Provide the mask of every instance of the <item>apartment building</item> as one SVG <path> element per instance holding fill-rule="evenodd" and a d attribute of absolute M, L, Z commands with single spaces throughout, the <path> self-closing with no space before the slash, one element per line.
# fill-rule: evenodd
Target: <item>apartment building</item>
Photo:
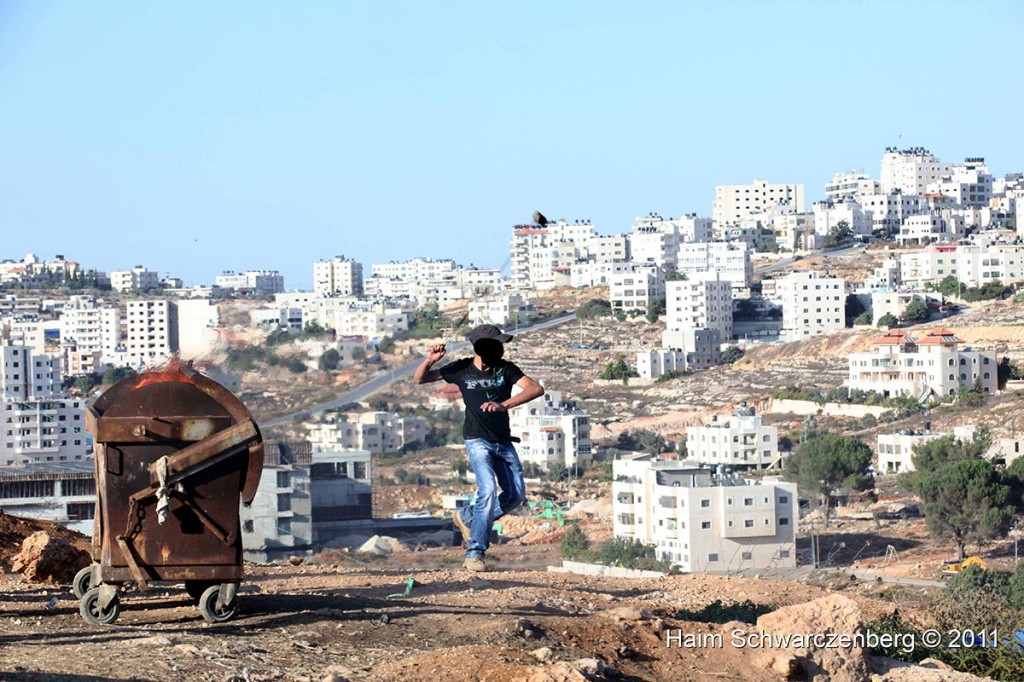
<path fill-rule="evenodd" d="M 697 242 L 695 243 L 681 243 L 678 248 L 676 271 L 689 277 L 696 277 L 709 272 L 718 273 L 723 280 L 729 281 L 734 289 L 746 289 L 750 287 L 753 277 L 753 268 L 751 260 L 751 250 L 748 244 L 741 242 Z"/>
<path fill-rule="evenodd" d="M 697 371 L 710 368 L 721 363 L 721 334 L 717 328 L 699 328 L 683 327 L 669 335 L 667 331 L 662 341 L 678 344 L 657 349 L 637 351 L 637 372 L 642 379 L 656 379 L 671 371 Z"/>
<path fill-rule="evenodd" d="M 720 344 L 733 338 L 732 295 L 732 284 L 714 271 L 694 275 L 691 279 L 666 282 L 666 328 L 663 339 L 663 346 L 670 348 L 688 349 L 695 342 L 691 329 L 713 329 L 718 332 Z"/>
<path fill-rule="evenodd" d="M 898 242 L 903 246 L 925 245 L 935 243 L 956 241 L 964 236 L 966 232 L 966 226 L 963 215 L 959 211 L 945 209 L 937 211 L 930 211 L 908 217 L 904 220 L 897 236 Z"/>
<path fill-rule="evenodd" d="M 756 414 L 754 408 L 743 403 L 733 411 L 727 422 L 720 421 L 716 415 L 711 423 L 700 426 L 686 427 L 686 459 L 706 465 L 715 466 L 720 465 L 737 469 L 760 469 L 779 468 L 782 462 L 778 447 L 778 427 L 762 425 L 762 417 Z"/>
<path fill-rule="evenodd" d="M 636 310 L 646 312 L 650 303 L 665 300 L 665 283 L 663 270 L 658 265 L 637 264 L 629 271 L 613 274 L 610 278 L 610 302 L 613 310 L 620 311 Z"/>
<path fill-rule="evenodd" d="M 613 275 L 633 271 L 634 263 L 615 261 L 611 262 L 591 261 L 581 261 L 570 266 L 570 285 L 574 288 L 588 287 L 609 286 Z"/>
<path fill-rule="evenodd" d="M 363 292 L 363 268 L 361 263 L 339 255 L 328 261 L 318 260 L 313 265 L 313 274 L 314 292 L 320 296 L 361 296 Z"/>
<path fill-rule="evenodd" d="M 230 271 L 225 272 L 215 278 L 215 285 L 224 290 L 230 290 L 258 295 L 264 295 L 280 293 L 285 290 L 283 277 L 278 271 L 270 270 L 249 270 L 244 272 L 237 273 Z"/>
<path fill-rule="evenodd" d="M 588 262 L 599 264 L 621 263 L 630 261 L 631 257 L 630 250 L 630 243 L 628 235 L 619 235 L 607 236 L 595 235 L 587 241 L 587 250 Z"/>
<path fill-rule="evenodd" d="M 675 269 L 677 254 L 679 247 L 679 237 L 677 232 L 671 231 L 664 231 L 654 226 L 647 226 L 642 223 L 637 225 L 629 236 L 629 249 L 632 261 L 636 263 L 655 266 L 664 269 Z"/>
<path fill-rule="evenodd" d="M 544 228 L 534 224 L 514 226 L 510 247 L 510 255 L 513 285 L 518 288 L 548 289 L 568 285 L 570 281 L 570 268 L 573 263 L 587 259 L 589 244 L 596 235 L 592 224 L 585 220 L 576 220 L 573 224 L 562 219 L 548 223 Z"/>
<path fill-rule="evenodd" d="M 872 316 L 876 325 L 880 319 L 888 315 L 899 318 L 913 301 L 930 308 L 938 308 L 941 304 L 941 297 L 915 292 L 891 291 L 875 291 L 870 294 Z"/>
<path fill-rule="evenodd" d="M 928 185 L 938 181 L 944 176 L 950 175 L 953 169 L 953 164 L 943 162 L 924 148 L 918 147 L 900 150 L 890 146 L 885 151 L 882 158 L 880 178 L 881 192 L 887 194 L 897 191 L 905 195 L 920 195 L 928 192 Z"/>
<path fill-rule="evenodd" d="M 800 184 L 773 184 L 761 179 L 755 179 L 751 185 L 720 185 L 715 187 L 715 200 L 713 206 L 713 221 L 720 227 L 725 225 L 738 223 L 744 219 L 757 214 L 765 213 L 777 206 L 786 205 L 798 212 L 804 212 L 804 186 Z"/>
<path fill-rule="evenodd" d="M 404 447 L 415 442 L 423 443 L 431 427 L 429 421 L 420 417 L 402 415 L 379 411 L 374 411 L 336 417 L 326 422 L 309 425 L 309 441 L 314 452 L 323 452 L 339 450 L 364 450 L 372 452 L 389 453 L 401 452 Z"/>
<path fill-rule="evenodd" d="M 930 431 L 930 422 L 926 422 L 923 429 L 902 429 L 889 433 L 879 433 L 877 439 L 877 462 L 876 471 L 885 474 L 897 474 L 915 470 L 912 459 L 914 452 L 914 448 L 919 445 L 952 434 Z M 968 440 L 973 437 L 974 427 L 954 427 L 952 435 L 961 440 Z"/>
<path fill-rule="evenodd" d="M 505 293 L 472 300 L 469 305 L 468 314 L 469 324 L 476 326 L 482 324 L 493 324 L 503 328 L 508 326 L 513 328 L 526 323 L 537 315 L 533 302 L 516 293 Z"/>
<path fill-rule="evenodd" d="M 830 202 L 838 202 L 850 200 L 855 200 L 864 195 L 876 194 L 880 192 L 880 182 L 872 179 L 865 173 L 856 170 L 846 173 L 837 173 L 825 187 L 826 200 Z"/>
<path fill-rule="evenodd" d="M 121 313 L 118 307 L 105 305 L 93 297 L 77 295 L 69 298 L 65 303 L 59 318 L 60 339 L 64 361 L 63 370 L 66 377 L 99 372 L 104 365 L 111 364 L 116 357 L 121 343 Z"/>
<path fill-rule="evenodd" d="M 65 463 L 86 460 L 89 450 L 88 438 L 84 431 L 84 404 L 82 400 L 66 398 L 62 391 L 61 361 L 58 356 L 33 353 L 30 348 L 20 345 L 13 345 L 5 341 L 0 347 L 2 370 L 0 374 L 0 466 L 15 466 L 40 463 Z"/>
<path fill-rule="evenodd" d="M 111 286 L 115 291 L 126 292 L 134 290 L 145 291 L 158 288 L 160 284 L 159 274 L 154 271 L 150 271 L 139 264 L 129 271 L 115 271 L 110 273 Z"/>
<path fill-rule="evenodd" d="M 512 435 L 521 439 L 516 448 L 522 462 L 531 462 L 545 469 L 558 462 L 571 471 L 589 467 L 592 461 L 591 427 L 588 414 L 565 402 L 559 391 L 547 391 L 542 398 L 509 410 L 510 428 Z"/>
<path fill-rule="evenodd" d="M 344 336 L 364 336 L 372 339 L 395 334 L 409 329 L 412 318 L 413 310 L 410 303 L 361 301 L 350 298 L 330 298 L 314 299 L 303 307 L 302 317 L 305 322 L 315 321 L 324 328 L 335 330 L 337 334 Z"/>
<path fill-rule="evenodd" d="M 716 475 L 711 470 L 682 462 L 656 461 L 649 455 L 634 455 L 613 462 L 613 527 L 615 536 L 634 539 L 655 547 L 657 559 L 669 561 L 684 572 L 717 572 L 792 568 L 796 566 L 795 530 L 798 520 L 797 485 L 769 477 L 756 482 L 733 475 Z"/>
<path fill-rule="evenodd" d="M 964 244 L 931 244 L 923 249 L 900 255 L 901 278 L 907 285 L 920 286 L 940 283 L 945 277 L 953 275 L 967 287 L 979 287 L 995 281 L 1012 284 L 1024 281 L 1024 246 L 1013 243 L 982 243 Z"/>
<path fill-rule="evenodd" d="M 952 166 L 949 174 L 929 184 L 926 192 L 934 192 L 950 198 L 959 206 L 970 207 L 985 207 L 989 206 L 993 196 L 993 177 L 989 172 L 983 157 L 966 158 L 964 165 Z"/>
<path fill-rule="evenodd" d="M 849 377 L 844 384 L 852 389 L 877 392 L 887 397 L 908 395 L 922 401 L 935 397 L 954 396 L 959 389 L 979 386 L 984 393 L 995 393 L 998 388 L 996 355 L 994 351 L 972 350 L 949 329 L 937 328 L 918 336 L 905 330 L 893 329 L 874 341 L 875 351 L 850 354 L 849 359 Z"/>
<path fill-rule="evenodd" d="M 264 442 L 264 467 L 256 496 L 251 505 L 239 509 L 246 559 L 266 562 L 287 552 L 326 545 L 351 532 L 352 524 L 362 524 L 372 518 L 372 457 L 369 451 L 357 450 L 312 451 L 308 443 Z"/>
<path fill-rule="evenodd" d="M 823 239 L 826 237 L 842 223 L 851 229 L 854 235 L 871 235 L 873 226 L 871 214 L 865 211 L 859 202 L 853 199 L 848 199 L 841 201 L 833 201 L 815 202 L 812 208 L 814 215 L 814 225 L 816 233 Z"/>
<path fill-rule="evenodd" d="M 450 259 L 442 259 L 436 260 L 427 258 L 418 257 L 405 261 L 392 261 L 386 264 L 371 264 L 371 276 L 388 278 L 402 281 L 413 282 L 424 280 L 437 279 L 454 276 L 456 268 L 455 262 Z"/>
<path fill-rule="evenodd" d="M 125 332 L 124 343 L 128 365 L 137 369 L 164 364 L 178 348 L 177 318 L 172 302 L 167 300 L 153 299 L 128 300 L 126 305 Z"/>
<path fill-rule="evenodd" d="M 871 230 L 891 234 L 898 234 L 903 225 L 905 220 L 922 212 L 925 208 L 921 198 L 918 194 L 904 194 L 897 191 L 862 195 L 858 201 L 865 214 L 870 217 Z"/>
<path fill-rule="evenodd" d="M 35 463 L 30 467 L 0 467 L 0 510 L 19 517 L 59 523 L 72 530 L 92 536 L 96 499 L 96 489 L 93 462 L 78 461 L 57 464 Z M 0 453 L 0 463 L 5 458 Z"/>
<path fill-rule="evenodd" d="M 830 333 L 845 328 L 846 283 L 843 279 L 816 271 L 792 272 L 774 280 L 774 286 L 766 289 L 764 295 L 783 307 L 783 327 L 781 338 L 787 342 Z"/>

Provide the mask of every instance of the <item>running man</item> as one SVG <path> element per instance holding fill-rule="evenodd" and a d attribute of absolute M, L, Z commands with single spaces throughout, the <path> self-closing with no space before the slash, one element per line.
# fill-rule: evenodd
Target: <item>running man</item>
<path fill-rule="evenodd" d="M 493 522 L 521 505 L 526 497 L 522 466 L 513 444 L 509 424 L 508 410 L 544 395 L 544 388 L 513 363 L 504 359 L 504 345 L 514 338 L 493 325 L 480 325 L 472 330 L 468 337 L 473 346 L 474 356 L 458 360 L 435 370 L 432 366 L 446 356 L 444 344 L 434 345 L 427 357 L 414 373 L 413 379 L 418 385 L 442 380 L 459 386 L 466 409 L 463 433 L 468 459 L 476 478 L 478 488 L 474 505 L 455 512 L 452 519 L 460 529 L 466 549 L 465 569 L 476 572 L 486 571 L 485 555 Z M 523 390 L 512 397 L 512 386 L 518 386 Z"/>

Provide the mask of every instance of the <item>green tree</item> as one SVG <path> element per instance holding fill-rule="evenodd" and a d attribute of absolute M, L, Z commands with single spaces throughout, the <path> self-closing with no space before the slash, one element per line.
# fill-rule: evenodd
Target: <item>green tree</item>
<path fill-rule="evenodd" d="M 842 245 L 852 241 L 854 235 L 852 229 L 847 221 L 839 221 L 836 225 L 831 228 L 824 241 L 824 247 L 829 248 Z"/>
<path fill-rule="evenodd" d="M 609 364 L 599 377 L 603 380 L 622 380 L 639 376 L 639 374 L 628 365 L 624 359 L 620 359 Z"/>
<path fill-rule="evenodd" d="M 305 363 L 299 357 L 289 358 L 284 364 L 290 372 L 296 374 L 305 373 L 308 369 Z"/>
<path fill-rule="evenodd" d="M 853 321 L 855 325 L 871 325 L 873 322 L 873 315 L 871 311 L 865 311 L 858 315 Z"/>
<path fill-rule="evenodd" d="M 646 316 L 647 321 L 653 324 L 658 321 L 659 317 L 666 312 L 666 302 L 663 300 L 657 300 L 657 299 L 649 302 L 647 309 Z"/>
<path fill-rule="evenodd" d="M 325 329 L 315 319 L 306 323 L 303 330 L 303 333 L 308 336 L 318 336 L 325 333 Z"/>
<path fill-rule="evenodd" d="M 75 379 L 74 388 L 79 394 L 86 395 L 95 387 L 96 383 L 95 377 L 91 374 L 89 375 L 80 376 Z"/>
<path fill-rule="evenodd" d="M 952 537 L 957 546 L 960 560 L 966 558 L 967 543 L 983 544 L 1004 534 L 1012 521 L 1011 490 L 991 463 L 981 458 L 948 460 L 931 470 L 916 470 L 903 475 L 905 484 L 922 499 L 927 528 L 933 537 L 946 539 Z M 918 457 L 915 453 L 914 460 L 916 469 Z"/>
<path fill-rule="evenodd" d="M 578 307 L 576 313 L 577 317 L 581 319 L 594 319 L 608 316 L 611 311 L 611 305 L 607 300 L 601 299 L 591 299 Z"/>
<path fill-rule="evenodd" d="M 739 299 L 736 303 L 736 308 L 734 314 L 734 319 L 739 320 L 751 320 L 756 319 L 757 315 L 756 305 L 750 299 Z"/>
<path fill-rule="evenodd" d="M 640 452 L 644 452 L 655 455 L 659 455 L 667 450 L 667 443 L 662 435 L 650 430 L 639 429 L 634 431 L 625 431 L 619 434 L 616 443 L 616 447 L 621 450 Z"/>
<path fill-rule="evenodd" d="M 452 471 L 456 473 L 460 478 L 466 476 L 468 469 L 468 460 L 464 457 L 460 457 L 452 462 L 451 467 Z"/>
<path fill-rule="evenodd" d="M 103 384 L 108 385 L 112 385 L 124 379 L 135 375 L 136 371 L 128 366 L 118 367 L 114 367 L 112 366 L 107 368 L 103 375 Z"/>
<path fill-rule="evenodd" d="M 921 302 L 917 300 L 913 300 L 906 307 L 899 317 L 900 322 L 907 323 L 911 323 L 925 321 L 931 316 L 926 306 Z"/>
<path fill-rule="evenodd" d="M 877 322 L 877 326 L 882 327 L 892 327 L 897 325 L 899 321 L 895 316 L 890 313 L 887 313 L 880 318 Z"/>
<path fill-rule="evenodd" d="M 682 273 L 675 269 L 667 269 L 664 275 L 664 279 L 666 282 L 673 281 L 684 281 L 688 279 L 686 274 Z"/>
<path fill-rule="evenodd" d="M 963 290 L 969 288 L 964 286 L 963 286 L 956 276 L 951 274 L 946 276 L 939 284 L 937 288 L 937 291 L 948 297 L 959 295 Z"/>
<path fill-rule="evenodd" d="M 387 336 L 378 341 L 377 347 L 379 352 L 385 354 L 390 354 L 395 352 L 395 342 L 391 337 Z"/>
<path fill-rule="evenodd" d="M 366 353 L 365 349 L 361 346 L 357 346 L 352 348 L 351 353 L 352 358 L 357 362 L 360 362 L 366 358 Z"/>
<path fill-rule="evenodd" d="M 555 482 L 560 481 L 565 481 L 568 477 L 568 469 L 562 462 L 554 462 L 548 464 L 545 476 L 546 480 Z"/>
<path fill-rule="evenodd" d="M 723 364 L 732 364 L 742 358 L 745 352 L 737 346 L 729 346 L 722 353 L 721 359 Z"/>
<path fill-rule="evenodd" d="M 851 325 L 859 316 L 866 312 L 866 309 L 859 297 L 853 294 L 849 294 L 846 298 L 845 303 L 845 322 L 847 326 Z"/>
<path fill-rule="evenodd" d="M 563 557 L 572 560 L 586 558 L 590 551 L 590 541 L 577 524 L 570 524 L 560 544 L 560 552 Z"/>
<path fill-rule="evenodd" d="M 340 360 L 340 355 L 337 350 L 332 348 L 327 350 L 322 353 L 318 361 L 318 368 L 322 371 L 333 371 L 338 368 Z"/>
<path fill-rule="evenodd" d="M 785 479 L 798 483 L 798 488 L 806 493 L 815 495 L 823 500 L 826 528 L 828 525 L 832 496 L 835 490 L 850 493 L 871 489 L 874 483 L 868 472 L 872 457 L 871 448 L 855 438 L 825 433 L 806 439 L 796 452 L 787 459 L 785 467 Z"/>

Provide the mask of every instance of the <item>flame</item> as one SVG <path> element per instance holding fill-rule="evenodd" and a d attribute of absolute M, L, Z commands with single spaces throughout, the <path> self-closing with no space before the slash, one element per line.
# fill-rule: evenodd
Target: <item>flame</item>
<path fill-rule="evenodd" d="M 151 384 L 165 382 L 179 382 L 194 383 L 194 381 L 182 371 L 179 354 L 175 353 L 162 368 L 147 371 L 141 375 L 140 381 L 136 384 L 135 389 L 139 389 Z"/>

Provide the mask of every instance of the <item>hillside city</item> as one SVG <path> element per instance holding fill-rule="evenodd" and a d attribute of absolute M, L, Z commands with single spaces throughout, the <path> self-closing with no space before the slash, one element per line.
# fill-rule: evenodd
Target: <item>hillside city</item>
<path fill-rule="evenodd" d="M 370 579 L 457 568 L 460 555 L 450 515 L 469 502 L 476 486 L 463 449 L 461 393 L 453 384 L 413 385 L 412 371 L 435 342 L 448 344 L 449 359 L 468 356 L 467 331 L 491 323 L 515 335 L 506 354 L 546 388 L 544 398 L 510 410 L 510 424 L 527 477 L 528 505 L 495 523 L 497 570 L 550 570 L 553 576 L 604 575 L 624 581 L 692 573 L 741 602 L 796 604 L 847 590 L 868 614 L 882 602 L 913 611 L 977 556 L 989 576 L 1005 574 L 1007 600 L 1024 600 L 1024 572 L 1017 571 L 1017 524 L 1024 506 L 1024 410 L 1019 401 L 1024 375 L 1024 172 L 994 176 L 981 156 L 954 162 L 915 146 L 884 149 L 878 172 L 840 172 L 822 188 L 763 180 L 715 187 L 710 213 L 641 214 L 627 230 L 603 235 L 589 219 L 534 217 L 508 228 L 508 259 L 501 267 L 483 268 L 441 257 L 363 264 L 356 243 L 312 262 L 312 291 L 291 290 L 275 269 L 231 270 L 193 287 L 141 264 L 105 273 L 67 254 L 0 261 L 0 415 L 0 510 L 12 517 L 53 523 L 89 536 L 94 528 L 98 492 L 88 409 L 117 381 L 179 361 L 225 386 L 245 403 L 262 430 L 264 467 L 254 501 L 241 509 L 245 559 L 273 574 L 301 565 L 327 590 L 330 565 L 382 570 Z M 631 677 L 600 677 L 597 663 L 565 679 L 653 679 L 637 668 Z M 421 679 L 392 662 L 391 679 Z M 732 578 L 759 577 L 741 596 Z M 594 610 L 595 591 L 572 608 Z M 986 675 L 982 665 L 957 669 Z M 627 675 L 629 654 L 616 663 Z M 752 622 L 745 612 L 727 620 Z"/>

